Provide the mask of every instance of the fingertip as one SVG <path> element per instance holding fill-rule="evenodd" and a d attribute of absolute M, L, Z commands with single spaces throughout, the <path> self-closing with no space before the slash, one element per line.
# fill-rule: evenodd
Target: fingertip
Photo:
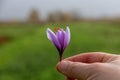
<path fill-rule="evenodd" d="M 59 62 L 58 62 L 56 66 L 56 68 L 58 72 L 62 72 L 65 71 L 68 66 L 68 61 L 64 61 L 66 60 Z"/>
<path fill-rule="evenodd" d="M 59 70 L 59 66 L 62 65 L 60 63 L 62 62 L 58 62 L 56 65 L 56 68 L 58 72 L 60 72 Z"/>

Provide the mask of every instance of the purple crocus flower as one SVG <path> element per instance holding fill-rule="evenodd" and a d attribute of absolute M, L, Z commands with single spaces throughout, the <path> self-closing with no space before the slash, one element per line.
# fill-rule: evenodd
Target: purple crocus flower
<path fill-rule="evenodd" d="M 65 31 L 62 29 L 58 29 L 56 33 L 55 33 L 50 29 L 48 27 L 47 32 L 47 36 L 50 41 L 54 44 L 57 49 L 59 53 L 60 58 L 60 62 L 62 59 L 62 55 L 65 49 L 68 45 L 70 41 L 70 30 L 68 26 L 66 29 L 66 31 Z"/>

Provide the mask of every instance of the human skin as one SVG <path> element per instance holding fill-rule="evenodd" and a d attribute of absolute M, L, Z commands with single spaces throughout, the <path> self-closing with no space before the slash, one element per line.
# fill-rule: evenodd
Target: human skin
<path fill-rule="evenodd" d="M 84 53 L 73 56 L 65 59 L 58 63 L 56 67 L 59 72 L 66 76 L 66 80 L 120 80 L 120 55 L 112 54 L 101 52 L 90 52 L 88 53 Z"/>

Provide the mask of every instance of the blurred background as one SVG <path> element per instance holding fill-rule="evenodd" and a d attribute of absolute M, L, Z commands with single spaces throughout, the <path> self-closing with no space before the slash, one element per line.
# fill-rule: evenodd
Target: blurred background
<path fill-rule="evenodd" d="M 85 52 L 93 52 L 98 51 L 111 53 L 116 54 L 120 54 L 120 4 L 119 6 L 120 1 L 118 0 L 90 0 L 92 1 L 86 0 L 0 0 L 0 80 L 64 80 L 64 76 L 57 72 L 56 68 L 56 64 L 59 60 L 58 52 L 52 44 L 47 38 L 46 34 L 46 30 L 49 26 L 52 30 L 56 27 L 60 27 L 64 29 L 68 26 L 70 27 L 71 33 L 71 40 L 70 44 L 65 51 L 63 56 L 64 58 Z"/>

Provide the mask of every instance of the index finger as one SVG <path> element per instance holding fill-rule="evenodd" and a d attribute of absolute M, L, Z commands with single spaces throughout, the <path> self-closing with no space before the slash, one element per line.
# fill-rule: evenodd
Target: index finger
<path fill-rule="evenodd" d="M 79 62 L 88 63 L 101 62 L 105 62 L 109 60 L 111 58 L 116 58 L 117 56 L 113 54 L 110 54 L 102 52 L 87 52 L 89 53 L 84 53 L 73 56 L 65 59 L 63 60 L 67 60 L 75 62 Z"/>

